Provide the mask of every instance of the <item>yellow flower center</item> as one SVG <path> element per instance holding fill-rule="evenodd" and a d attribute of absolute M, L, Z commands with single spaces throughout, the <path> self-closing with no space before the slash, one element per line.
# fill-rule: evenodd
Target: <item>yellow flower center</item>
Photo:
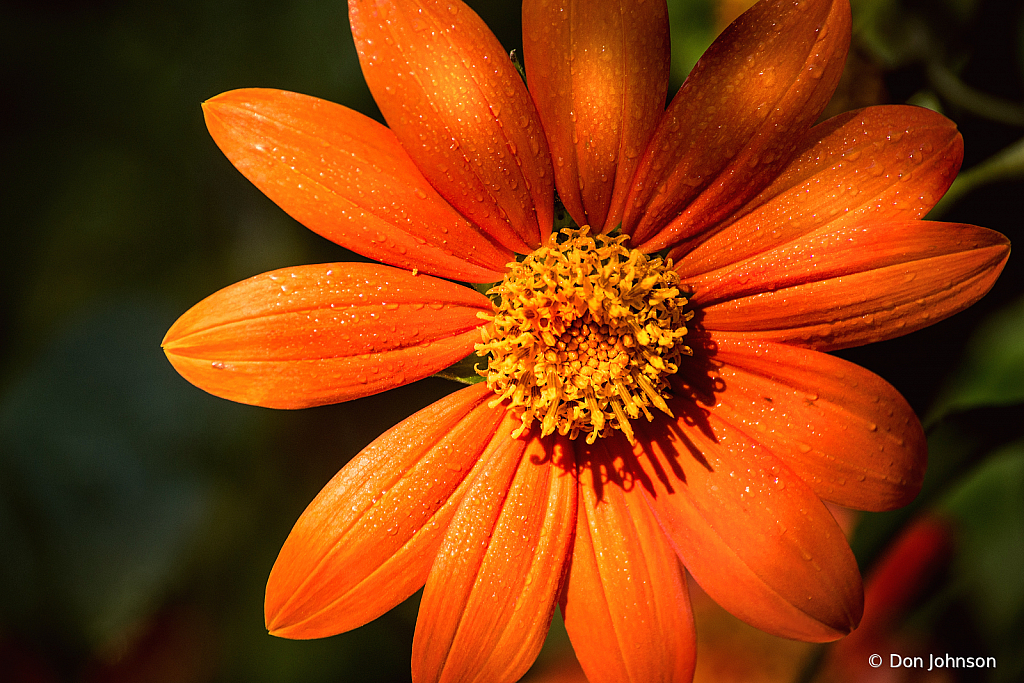
<path fill-rule="evenodd" d="M 515 437 L 539 419 L 543 436 L 557 431 L 573 439 L 584 433 L 588 444 L 618 428 L 633 442 L 630 419 L 638 419 L 641 413 L 652 421 L 651 406 L 672 415 L 664 399 L 669 396 L 667 376 L 676 373 L 681 356 L 693 353 L 681 341 L 692 313 L 684 310 L 687 300 L 678 289 L 678 277 L 668 262 L 625 247 L 628 236 L 589 235 L 589 226 L 555 232 L 547 244 L 510 266 L 505 279 L 488 292 L 495 304 L 476 354 L 490 357 L 486 371 L 480 371 L 496 395 L 492 407 L 507 399 L 513 407 L 522 407 L 522 424 Z"/>

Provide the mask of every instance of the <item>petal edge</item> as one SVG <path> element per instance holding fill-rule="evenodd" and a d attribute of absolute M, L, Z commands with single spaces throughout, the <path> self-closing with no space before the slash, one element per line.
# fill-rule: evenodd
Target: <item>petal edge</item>
<path fill-rule="evenodd" d="M 480 338 L 478 330 L 483 323 L 476 314 L 491 311 L 490 301 L 472 289 L 435 278 L 374 264 L 340 263 L 297 267 L 264 273 L 221 290 L 192 307 L 169 330 L 163 342 L 165 354 L 182 376 L 206 391 L 226 399 L 266 407 L 291 409 L 347 401 L 422 379 L 469 355 Z"/>

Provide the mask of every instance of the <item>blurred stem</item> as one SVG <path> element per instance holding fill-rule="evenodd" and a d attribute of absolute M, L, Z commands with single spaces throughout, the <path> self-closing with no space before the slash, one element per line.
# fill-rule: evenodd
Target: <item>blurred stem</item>
<path fill-rule="evenodd" d="M 937 204 L 928 215 L 928 219 L 937 219 L 961 198 L 980 186 L 996 181 L 1020 178 L 1024 177 L 1024 139 L 1021 139 L 981 163 L 958 176 L 945 195 Z"/>
<path fill-rule="evenodd" d="M 964 83 L 952 72 L 937 61 L 930 61 L 927 66 L 927 75 L 930 83 L 942 97 L 967 111 L 990 120 L 1010 125 L 1024 127 L 1024 107 L 992 96 L 972 88 Z"/>

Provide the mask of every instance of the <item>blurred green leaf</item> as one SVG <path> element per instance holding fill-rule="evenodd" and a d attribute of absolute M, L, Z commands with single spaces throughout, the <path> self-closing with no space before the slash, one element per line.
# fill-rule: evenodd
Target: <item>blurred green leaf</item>
<path fill-rule="evenodd" d="M 938 203 L 929 213 L 927 219 L 938 220 L 955 204 L 975 189 L 991 183 L 1024 178 L 1024 138 L 1006 147 L 958 176 L 947 192 Z"/>
<path fill-rule="evenodd" d="M 4 456 L 0 467 L 0 544 L 12 553 L 0 565 L 0 583 L 21 588 L 0 594 L 5 626 L 29 629 L 43 626 L 64 629 L 71 640 L 83 639 L 93 649 L 111 648 L 125 638 L 163 599 L 186 560 L 190 544 L 208 512 L 209 488 L 190 466 L 195 453 L 226 430 L 219 426 L 217 400 L 202 397 L 172 373 L 157 345 L 168 319 L 148 304 L 123 302 L 77 320 L 10 384 L 0 402 L 0 439 Z"/>
<path fill-rule="evenodd" d="M 668 4 L 671 29 L 672 59 L 669 99 L 675 94 L 672 87 L 678 87 L 693 68 L 697 61 L 714 40 L 717 34 L 715 27 L 715 8 L 713 0 L 669 0 Z"/>
<path fill-rule="evenodd" d="M 873 563 L 908 522 L 931 504 L 947 489 L 950 482 L 963 473 L 971 459 L 984 450 L 986 445 L 977 433 L 956 421 L 941 422 L 928 436 L 929 461 L 921 491 L 915 501 L 902 508 L 882 513 L 865 513 L 857 526 L 851 541 L 851 546 L 863 571 L 868 572 Z"/>
<path fill-rule="evenodd" d="M 929 39 L 927 28 L 923 22 L 906 12 L 899 3 L 888 0 L 851 0 L 854 21 L 853 32 L 860 42 L 872 55 L 876 61 L 891 68 L 913 60 L 925 52 Z"/>
<path fill-rule="evenodd" d="M 927 108 L 940 114 L 944 113 L 942 103 L 937 94 L 932 89 L 925 89 L 917 92 L 907 100 L 907 104 Z"/>
<path fill-rule="evenodd" d="M 958 551 L 954 564 L 957 581 L 966 593 L 966 603 L 978 628 L 994 649 L 989 654 L 997 656 L 998 670 L 992 681 L 1019 681 L 1024 673 L 1024 652 L 1019 648 L 1024 639 L 1024 563 L 1024 441 L 1018 441 L 993 453 L 952 491 L 940 504 L 940 509 L 957 521 Z"/>
<path fill-rule="evenodd" d="M 1024 441 L 1019 441 L 997 451 L 960 483 L 940 504 L 941 509 L 956 519 L 959 530 L 959 569 L 973 598 L 971 602 L 982 616 L 979 623 L 994 630 L 993 636 L 1004 635 L 1017 623 L 1024 612 L 1024 583 L 1020 580 L 1024 573 Z"/>
<path fill-rule="evenodd" d="M 969 340 L 963 359 L 942 390 L 924 423 L 929 427 L 952 413 L 989 406 L 1003 406 L 1024 402 L 1024 298 L 993 315 L 978 328 Z"/>
<path fill-rule="evenodd" d="M 992 121 L 1014 126 L 1024 126 L 1024 107 L 993 96 L 969 86 L 948 68 L 936 59 L 930 59 L 927 65 L 927 73 L 929 82 L 939 95 L 964 110 Z"/>

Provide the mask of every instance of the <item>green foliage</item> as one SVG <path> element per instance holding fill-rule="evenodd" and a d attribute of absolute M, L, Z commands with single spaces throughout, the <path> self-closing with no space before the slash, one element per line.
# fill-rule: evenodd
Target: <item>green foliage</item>
<path fill-rule="evenodd" d="M 1024 656 L 1019 646 L 1024 640 L 1024 543 L 1024 441 L 1018 441 L 995 451 L 944 498 L 939 509 L 956 521 L 958 550 L 954 567 L 956 579 L 965 595 L 965 600 L 984 636 L 999 649 L 998 681 L 1015 681 L 1024 673 Z"/>
<path fill-rule="evenodd" d="M 41 353 L 38 361 L 13 383 L 0 403 L 0 425 L 4 454 L 0 484 L 4 523 L 0 523 L 0 545 L 12 551 L 0 568 L 3 586 L 19 586 L 21 590 L 0 594 L 6 618 L 38 627 L 41 619 L 51 619 L 65 631 L 84 637 L 86 647 L 100 649 L 111 646 L 140 624 L 163 599 L 183 568 L 188 549 L 210 508 L 210 486 L 189 466 L 191 453 L 232 436 L 216 416 L 220 411 L 191 395 L 188 387 L 167 370 L 156 345 L 139 345 L 141 338 L 159 334 L 168 316 L 155 314 L 151 305 L 126 301 L 83 318 Z"/>
<path fill-rule="evenodd" d="M 939 395 L 925 424 L 933 424 L 951 413 L 992 406 L 1003 406 L 1024 402 L 1024 298 L 996 313 L 978 327 L 971 336 L 963 358 Z"/>
<path fill-rule="evenodd" d="M 668 4 L 671 29 L 672 55 L 672 69 L 669 98 L 674 95 L 674 89 L 678 87 L 716 36 L 715 21 L 715 4 L 713 0 L 669 0 Z"/>

